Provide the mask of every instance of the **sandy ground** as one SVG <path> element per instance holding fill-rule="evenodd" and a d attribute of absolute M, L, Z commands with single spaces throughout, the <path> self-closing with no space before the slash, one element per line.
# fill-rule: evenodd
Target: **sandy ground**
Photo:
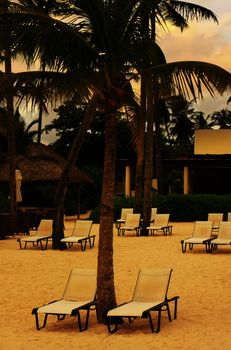
<path fill-rule="evenodd" d="M 206 254 L 203 246 L 196 246 L 193 251 L 181 252 L 180 239 L 191 236 L 194 223 L 173 223 L 173 236 L 138 237 L 132 236 L 118 237 L 115 229 L 114 242 L 114 252 L 115 284 L 118 304 L 131 299 L 138 271 L 141 267 L 172 267 L 173 271 L 169 292 L 169 296 L 180 295 L 177 320 L 170 323 L 164 314 L 160 334 L 151 334 L 147 319 L 137 320 L 131 324 L 125 323 L 116 334 L 109 334 L 105 325 L 98 324 L 94 312 L 92 313 L 88 330 L 79 334 L 75 318 L 67 318 L 63 321 L 59 321 L 54 317 L 50 317 L 46 328 L 39 331 L 35 329 L 35 320 L 31 312 L 33 308 L 61 297 L 71 268 L 78 267 L 95 268 L 97 263 L 98 231 L 99 226 L 94 224 L 93 231 L 97 236 L 95 248 L 81 252 L 79 244 L 67 251 L 53 251 L 50 247 L 45 251 L 30 247 L 26 250 L 20 250 L 16 238 L 11 238 L 0 241 L 1 294 L 0 303 L 0 350 L 69 349 L 108 349 L 112 350 L 143 349 L 187 350 L 204 349 L 213 350 L 218 349 L 227 350 L 231 349 L 230 329 L 231 325 L 231 247 L 222 248 L 212 254 Z M 70 233 L 73 222 L 68 220 L 66 234 Z"/>

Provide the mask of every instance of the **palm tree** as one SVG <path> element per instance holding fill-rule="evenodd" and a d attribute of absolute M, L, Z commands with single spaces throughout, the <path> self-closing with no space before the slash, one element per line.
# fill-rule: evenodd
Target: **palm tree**
<path fill-rule="evenodd" d="M 216 111 L 208 115 L 208 117 L 207 117 L 210 121 L 210 127 L 217 126 L 222 129 L 226 129 L 231 127 L 231 111 L 226 108 L 227 109 L 223 109 L 220 111 Z"/>
<path fill-rule="evenodd" d="M 113 266 L 113 223 L 116 139 L 115 128 L 116 112 L 123 106 L 132 102 L 133 94 L 129 81 L 138 76 L 133 70 L 145 55 L 137 50 L 138 44 L 142 43 L 142 32 L 139 19 L 136 15 L 136 3 L 132 0 L 128 2 L 125 8 L 122 0 L 107 1 L 99 0 L 80 0 L 71 6 L 71 16 L 63 21 L 59 18 L 52 18 L 43 14 L 16 7 L 7 13 L 14 19 L 14 43 L 15 52 L 22 54 L 29 64 L 38 58 L 46 70 L 42 72 L 27 72 L 0 76 L 0 98 L 13 86 L 17 90 L 29 82 L 49 92 L 48 97 L 55 96 L 62 96 L 69 98 L 78 93 L 90 102 L 89 108 L 74 142 L 56 195 L 56 219 L 53 231 L 55 241 L 58 229 L 62 231 L 62 221 L 57 219 L 62 215 L 62 200 L 65 195 L 65 185 L 68 180 L 69 171 L 78 154 L 83 139 L 96 107 L 105 114 L 105 155 L 103 185 L 101 203 L 98 262 L 98 298 L 99 318 L 101 322 L 105 321 L 107 310 L 116 305 Z M 177 62 L 175 63 L 150 66 L 140 73 L 152 75 L 152 82 L 161 82 L 161 94 L 179 94 L 196 96 L 201 95 L 203 85 L 212 93 L 216 91 L 222 93 L 231 86 L 231 77 L 229 73 L 217 66 L 199 62 Z M 152 59 L 148 62 L 154 62 L 155 56 L 152 50 Z M 0 14 L 0 20 L 5 14 L 3 10 Z M 59 199 L 61 204 L 57 203 Z"/>
<path fill-rule="evenodd" d="M 182 31 L 188 27 L 188 21 L 193 19 L 198 21 L 207 19 L 217 22 L 217 19 L 213 12 L 203 7 L 193 4 L 180 1 L 170 0 L 161 0 L 159 1 L 154 1 L 140 2 L 136 12 L 140 15 L 142 26 L 142 30 L 147 40 L 150 39 L 156 42 L 156 25 L 165 28 L 169 22 L 170 23 L 177 27 L 179 27 Z M 148 147 L 145 147 L 144 151 L 140 150 L 141 154 L 145 154 L 145 159 L 149 158 L 150 162 L 145 160 L 144 172 L 146 172 L 144 178 L 147 183 L 143 186 L 146 188 L 144 196 L 144 207 L 143 234 L 145 231 L 145 227 L 148 223 L 150 219 L 151 209 L 151 196 L 152 168 L 152 163 L 151 156 L 153 153 L 153 140 L 147 140 L 146 143 Z M 155 137 L 156 153 L 156 168 L 159 192 L 162 192 L 162 172 L 161 157 L 160 134 L 158 108 L 157 105 L 154 109 Z M 148 124 L 149 123 L 153 124 L 153 119 L 150 120 L 146 117 L 151 116 L 152 112 L 145 111 L 145 108 L 142 108 L 143 122 Z M 141 191 L 138 192 L 138 188 L 135 189 L 137 190 L 136 197 L 137 207 L 141 206 L 137 203 L 141 202 L 140 195 Z M 143 87 L 142 91 L 144 91 L 142 100 L 144 104 L 148 110 L 148 104 L 145 103 L 147 93 Z M 159 64 L 165 63 L 165 59 L 163 54 L 159 54 Z M 153 138 L 152 132 L 146 134 L 146 138 L 148 137 Z M 157 103 L 158 94 L 153 99 L 153 103 Z M 141 170 L 137 169 L 137 174 L 140 174 Z M 140 167 L 142 166 L 141 162 L 136 165 Z M 155 63 L 150 61 L 151 65 Z M 140 143 L 144 145 L 144 141 Z"/>

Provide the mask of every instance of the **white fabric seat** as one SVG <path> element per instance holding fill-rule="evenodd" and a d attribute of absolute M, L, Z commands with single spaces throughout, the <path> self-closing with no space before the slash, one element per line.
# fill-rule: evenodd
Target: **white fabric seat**
<path fill-rule="evenodd" d="M 194 245 L 197 244 L 201 244 L 205 245 L 206 251 L 208 254 L 210 251 L 210 243 L 212 239 L 212 237 L 213 221 L 195 221 L 193 231 L 192 237 L 186 238 L 188 239 L 181 240 L 182 252 L 186 252 L 187 246 L 188 245 L 190 250 L 192 250 Z"/>
<path fill-rule="evenodd" d="M 121 226 L 118 231 L 118 235 L 123 234 L 121 235 L 125 235 L 125 232 L 128 231 L 135 231 L 135 232 L 138 237 L 140 230 L 140 219 L 141 215 L 140 214 L 136 214 L 132 213 L 133 214 L 127 214 L 126 220 L 124 226 Z"/>
<path fill-rule="evenodd" d="M 231 245 L 231 221 L 221 221 L 219 226 L 217 238 L 213 239 L 211 242 L 211 251 L 218 248 L 219 245 Z"/>
<path fill-rule="evenodd" d="M 174 319 L 176 318 L 177 312 L 177 305 L 178 295 L 168 300 L 167 294 L 172 272 L 172 269 L 141 269 L 139 272 L 132 300 L 119 306 L 107 312 L 108 325 L 108 329 L 111 334 L 118 330 L 119 318 L 127 318 L 129 319 L 139 317 L 148 318 L 152 332 L 154 332 L 154 328 L 151 315 L 151 312 L 156 311 L 158 312 L 158 323 L 156 332 L 160 331 L 161 313 L 163 311 L 167 311 L 169 321 L 171 321 L 170 307 L 169 306 L 170 301 L 175 301 L 174 312 Z"/>
<path fill-rule="evenodd" d="M 64 291 L 63 296 L 60 300 L 56 300 L 49 303 L 40 307 L 35 308 L 32 310 L 32 314 L 35 315 L 36 323 L 36 328 L 39 330 L 47 325 L 46 324 L 48 315 L 56 315 L 60 321 L 62 319 L 67 315 L 72 316 L 78 316 L 79 331 L 86 330 L 88 326 L 89 314 L 91 309 L 96 309 L 96 289 L 97 285 L 96 276 L 96 269 L 78 269 L 76 268 L 71 271 Z M 86 316 L 85 325 L 83 329 L 81 320 L 80 311 L 82 310 L 86 310 Z M 42 325 L 39 324 L 39 315 L 44 314 L 44 319 Z"/>
<path fill-rule="evenodd" d="M 31 243 L 34 245 L 32 246 L 37 246 L 40 244 L 41 249 L 43 250 L 47 249 L 48 239 L 52 238 L 53 224 L 53 220 L 47 219 L 42 219 L 35 234 L 36 235 L 26 236 L 18 239 L 19 245 L 20 245 L 20 249 L 26 249 L 27 245 L 27 243 Z M 45 243 L 45 245 L 42 244 Z"/>
<path fill-rule="evenodd" d="M 121 228 L 122 224 L 123 226 L 126 220 L 127 214 L 133 214 L 134 209 L 132 208 L 122 208 L 121 211 L 121 216 L 118 220 L 117 218 L 116 225 L 116 227 L 119 232 L 120 226 Z"/>
<path fill-rule="evenodd" d="M 156 214 L 152 225 L 151 225 L 146 228 L 148 232 L 148 234 L 155 235 L 153 234 L 160 232 L 164 234 L 162 235 L 171 235 L 172 233 L 172 225 L 169 225 L 169 220 L 170 214 Z"/>
<path fill-rule="evenodd" d="M 93 222 L 92 220 L 76 220 L 73 229 L 71 236 L 67 237 L 61 239 L 61 242 L 66 243 L 67 243 L 68 247 L 72 247 L 72 245 L 76 243 L 80 243 L 81 245 L 81 250 L 85 252 L 87 243 L 89 243 L 90 248 L 93 248 L 95 240 L 95 235 L 91 235 L 91 231 Z"/>

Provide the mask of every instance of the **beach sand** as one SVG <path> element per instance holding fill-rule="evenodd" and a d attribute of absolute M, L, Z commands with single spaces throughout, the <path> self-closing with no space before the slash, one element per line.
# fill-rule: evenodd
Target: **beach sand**
<path fill-rule="evenodd" d="M 79 244 L 66 251 L 53 251 L 50 246 L 44 251 L 29 246 L 26 250 L 20 250 L 16 237 L 0 241 L 1 294 L 0 301 L 0 350 L 31 350 L 38 349 L 42 350 L 81 349 L 87 350 L 102 349 L 118 350 L 139 349 L 191 350 L 200 349 L 216 350 L 220 349 L 227 350 L 231 349 L 230 331 L 231 327 L 231 247 L 221 248 L 213 254 L 206 254 L 203 246 L 196 246 L 193 251 L 181 252 L 181 239 L 191 236 L 194 223 L 173 223 L 173 236 L 163 236 L 137 237 L 128 235 L 124 237 L 118 237 L 115 228 L 114 237 L 114 262 L 116 295 L 118 304 L 131 299 L 138 272 L 141 267 L 173 268 L 173 272 L 168 297 L 179 295 L 177 319 L 170 323 L 164 312 L 160 332 L 151 334 L 148 319 L 138 319 L 130 324 L 124 323 L 116 334 L 109 334 L 106 325 L 98 324 L 93 311 L 90 317 L 89 327 L 87 331 L 80 333 L 76 325 L 76 318 L 68 317 L 63 321 L 57 321 L 56 317 L 48 317 L 47 327 L 37 332 L 35 326 L 35 319 L 31 312 L 33 308 L 61 297 L 70 271 L 74 267 L 96 268 L 97 264 L 98 231 L 99 225 L 93 224 L 93 232 L 97 235 L 95 247 L 82 252 Z M 66 235 L 70 234 L 73 222 L 67 220 L 66 229 Z"/>

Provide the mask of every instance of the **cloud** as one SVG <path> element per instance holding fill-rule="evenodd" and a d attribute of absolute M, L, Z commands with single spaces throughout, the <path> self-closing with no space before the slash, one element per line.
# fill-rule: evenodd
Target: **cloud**
<path fill-rule="evenodd" d="M 203 2 L 202 6 L 209 8 L 217 14 L 219 22 L 219 26 L 211 22 L 191 23 L 189 28 L 182 33 L 177 29 L 173 27 L 169 27 L 169 31 L 164 33 L 159 31 L 158 36 L 158 42 L 164 53 L 168 62 L 176 61 L 189 60 L 203 61 L 215 64 L 231 72 L 231 3 L 225 0 L 219 0 L 219 2 L 211 0 L 208 0 Z M 228 93 L 221 97 L 213 99 L 205 93 L 204 100 L 198 103 L 197 108 L 207 114 L 227 107 Z M 198 0 L 193 2 L 198 4 Z"/>

